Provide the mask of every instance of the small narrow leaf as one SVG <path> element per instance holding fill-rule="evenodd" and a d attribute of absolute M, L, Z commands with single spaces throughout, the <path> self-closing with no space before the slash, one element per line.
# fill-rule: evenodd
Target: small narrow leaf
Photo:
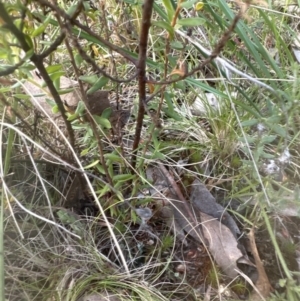
<path fill-rule="evenodd" d="M 70 16 L 72 16 L 75 12 L 78 6 L 79 5 L 75 4 L 70 7 L 69 8 L 67 11 L 67 14 Z"/>
<path fill-rule="evenodd" d="M 67 119 L 68 121 L 72 121 L 79 118 L 80 117 L 78 113 L 77 113 L 70 115 Z"/>
<path fill-rule="evenodd" d="M 58 92 L 60 95 L 67 94 L 74 91 L 74 88 L 69 88 L 67 89 L 58 89 Z"/>
<path fill-rule="evenodd" d="M 58 79 L 61 79 L 59 78 L 65 74 L 65 72 L 63 71 L 58 71 L 60 72 L 55 72 L 50 74 L 50 79 L 51 77 L 52 81 L 54 81 Z"/>
<path fill-rule="evenodd" d="M 117 175 L 113 177 L 113 181 L 115 182 L 120 181 L 127 181 L 132 179 L 136 176 L 135 175 L 129 174 L 119 174 L 121 175 Z"/>
<path fill-rule="evenodd" d="M 90 95 L 99 90 L 103 87 L 108 83 L 108 78 L 103 76 L 97 80 L 94 84 L 87 92 L 88 95 Z"/>
<path fill-rule="evenodd" d="M 56 105 L 55 101 L 52 99 L 46 98 L 46 102 L 52 107 Z"/>
<path fill-rule="evenodd" d="M 97 168 L 98 172 L 102 174 L 106 174 L 104 169 L 102 165 L 98 164 L 97 166 L 96 164 L 96 170 Z"/>
<path fill-rule="evenodd" d="M 75 112 L 79 114 L 82 114 L 83 113 L 85 109 L 85 105 L 84 105 L 83 101 L 79 101 L 77 105 L 76 110 Z"/>
<path fill-rule="evenodd" d="M 107 129 L 110 129 L 111 128 L 111 124 L 110 122 L 107 118 L 99 117 L 101 116 L 94 115 L 94 119 L 96 120 L 97 124 Z"/>
<path fill-rule="evenodd" d="M 101 117 L 108 119 L 111 117 L 112 112 L 112 108 L 110 107 L 109 107 L 105 109 L 101 115 Z"/>
<path fill-rule="evenodd" d="M 267 144 L 271 143 L 275 140 L 277 136 L 275 135 L 271 135 L 269 136 L 263 136 L 260 142 L 263 144 Z"/>
<path fill-rule="evenodd" d="M 177 50 L 181 50 L 185 47 L 184 46 L 180 41 L 172 41 L 170 44 L 172 48 L 173 48 Z"/>
<path fill-rule="evenodd" d="M 167 12 L 168 18 L 171 23 L 173 17 L 175 13 L 175 11 L 172 5 L 172 4 L 171 0 L 162 0 L 164 6 Z"/>
<path fill-rule="evenodd" d="M 168 31 L 169 34 L 171 39 L 173 39 L 174 35 L 174 29 L 170 24 L 170 23 L 163 21 L 152 21 L 152 24 L 159 27 L 164 29 Z"/>
<path fill-rule="evenodd" d="M 241 122 L 242 127 L 254 126 L 255 125 L 259 122 L 258 121 L 257 119 L 250 119 L 252 120 L 248 120 Z"/>
<path fill-rule="evenodd" d="M 82 150 L 80 154 L 82 156 L 84 156 L 89 153 L 90 149 L 89 148 L 85 148 L 87 149 Z"/>
<path fill-rule="evenodd" d="M 95 161 L 88 165 L 84 167 L 84 169 L 88 169 L 93 167 L 99 163 L 100 161 L 99 160 L 95 160 Z"/>
<path fill-rule="evenodd" d="M 110 191 L 110 187 L 107 183 L 101 190 L 100 193 L 99 198 L 106 194 L 106 193 Z"/>
<path fill-rule="evenodd" d="M 48 74 L 49 74 L 60 71 L 62 69 L 62 65 L 60 64 L 55 64 L 53 65 L 47 66 L 46 69 Z"/>
<path fill-rule="evenodd" d="M 27 100 L 31 98 L 31 96 L 24 94 L 15 94 L 12 96 L 19 99 L 23 99 Z"/>
<path fill-rule="evenodd" d="M 59 112 L 59 109 L 57 105 L 54 105 L 52 108 L 52 113 L 56 114 L 57 113 Z"/>
<path fill-rule="evenodd" d="M 49 23 L 51 18 L 51 17 L 50 13 L 48 16 L 42 24 L 37 28 L 33 31 L 31 35 L 33 38 L 38 36 L 42 34 L 45 30 Z"/>
<path fill-rule="evenodd" d="M 84 82 L 89 83 L 87 84 L 93 85 L 97 82 L 98 78 L 98 76 L 96 75 L 87 75 L 85 76 L 80 76 L 79 79 Z"/>
<path fill-rule="evenodd" d="M 74 58 L 76 66 L 79 67 L 83 61 L 83 59 L 81 55 L 77 54 L 76 54 Z"/>
<path fill-rule="evenodd" d="M 178 20 L 177 23 L 178 24 L 182 26 L 198 26 L 202 25 L 206 22 L 205 19 L 198 17 L 192 17 L 194 18 L 190 18 L 182 19 Z"/>
<path fill-rule="evenodd" d="M 180 4 L 182 8 L 189 9 L 191 9 L 193 6 L 198 0 L 190 0 L 192 1 L 187 1 L 183 2 Z"/>
<path fill-rule="evenodd" d="M 113 162 L 121 162 L 119 163 L 123 162 L 123 159 L 118 155 L 111 153 L 107 153 L 109 154 L 104 154 L 105 159 L 108 160 L 112 161 Z"/>

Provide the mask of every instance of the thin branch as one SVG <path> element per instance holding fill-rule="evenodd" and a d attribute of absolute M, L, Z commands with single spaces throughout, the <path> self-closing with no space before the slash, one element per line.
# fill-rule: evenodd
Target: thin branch
<path fill-rule="evenodd" d="M 136 157 L 140 140 L 142 127 L 144 116 L 145 111 L 146 89 L 146 60 L 147 54 L 148 36 L 151 23 L 152 12 L 154 0 L 145 0 L 143 5 L 142 20 L 140 36 L 139 47 L 139 54 L 137 66 L 138 75 L 139 93 L 139 102 L 138 115 L 137 117 L 135 135 L 133 145 L 132 159 L 131 162 L 132 168 L 134 171 L 136 164 Z"/>
<path fill-rule="evenodd" d="M 208 242 L 203 233 L 202 228 L 200 224 L 195 218 L 188 203 L 188 202 L 183 195 L 175 180 L 174 179 L 162 163 L 158 165 L 160 169 L 164 176 L 167 180 L 174 191 L 178 198 L 182 203 L 191 220 L 192 221 L 193 221 L 195 229 L 198 228 L 199 232 L 200 235 L 202 240 L 205 244 L 206 245 L 208 245 Z"/>
<path fill-rule="evenodd" d="M 230 38 L 238 22 L 243 16 L 245 12 L 244 8 L 239 11 L 239 12 L 234 18 L 231 24 L 227 30 L 224 33 L 216 45 L 213 50 L 205 60 L 192 70 L 191 71 L 186 73 L 182 76 L 178 78 L 172 80 L 162 81 L 157 81 L 149 80 L 148 82 L 153 84 L 160 85 L 166 85 L 177 82 L 193 75 L 197 72 L 203 69 L 203 67 L 204 67 L 209 64 L 220 55 L 221 52 Z M 246 3 L 247 7 L 249 6 L 249 3 Z M 185 38 L 189 38 L 191 37 L 185 36 Z"/>
<path fill-rule="evenodd" d="M 113 186 L 113 182 L 108 170 L 105 160 L 104 155 L 102 142 L 97 129 L 97 126 L 94 120 L 89 112 L 86 115 L 86 117 L 92 129 L 92 130 L 97 142 L 99 152 L 100 160 L 105 172 L 106 176 L 107 179 L 110 185 Z M 78 81 L 82 99 L 85 105 L 87 111 L 88 111 L 88 107 L 87 103 L 88 103 L 87 97 L 82 83 L 80 79 L 79 78 L 80 76 L 79 71 L 76 65 L 73 53 L 69 43 L 68 39 L 65 39 L 65 44 L 69 53 L 69 55 L 71 59 L 71 63 L 74 69 L 77 81 Z M 72 33 L 71 24 L 67 21 L 65 25 L 65 30 L 66 30 L 68 34 L 68 38 L 70 38 L 74 44 L 75 40 L 74 37 Z"/>
<path fill-rule="evenodd" d="M 111 81 L 119 83 L 125 83 L 130 82 L 136 78 L 137 77 L 137 73 L 134 74 L 134 75 L 127 79 L 118 79 L 113 77 L 107 73 L 101 68 L 97 65 L 95 61 L 83 50 L 78 41 L 77 36 L 76 38 L 72 38 L 74 44 L 79 53 L 85 61 L 93 66 L 94 70 L 98 71 L 100 73 L 111 80 Z"/>
<path fill-rule="evenodd" d="M 98 40 L 98 41 L 106 46 L 112 50 L 118 53 L 131 62 L 136 66 L 137 64 L 137 60 L 135 59 L 126 52 L 117 46 L 113 44 L 101 37 L 95 33 L 88 27 L 80 23 L 79 21 L 75 20 L 69 16 L 66 12 L 62 10 L 57 6 L 45 0 L 36 0 L 37 2 L 50 8 L 65 19 L 69 21 L 70 21 L 71 24 L 75 25 L 84 31 Z"/>
<path fill-rule="evenodd" d="M 36 53 L 33 53 L 30 59 L 34 64 L 39 71 L 39 72 L 46 84 L 62 115 L 62 117 L 66 125 L 67 130 L 70 140 L 70 144 L 74 147 L 75 142 L 74 133 L 70 123 L 67 119 L 62 101 L 50 77 L 47 72 L 43 62 L 43 59 L 39 57 Z M 0 18 L 5 22 L 7 27 L 10 31 L 18 40 L 23 50 L 27 53 L 32 49 L 28 44 L 26 40 L 25 36 L 16 26 L 8 14 L 3 3 L 0 2 Z"/>
<path fill-rule="evenodd" d="M 21 121 L 25 126 L 26 129 L 36 136 L 36 138 L 40 140 L 45 146 L 55 154 L 59 156 L 60 155 L 55 148 L 54 148 L 41 136 L 37 133 L 34 133 L 34 131 L 29 123 L 20 115 L 18 111 L 16 111 L 12 106 L 11 109 L 14 114 L 17 118 L 21 120 Z M 0 93 L 0 100 L 5 106 L 10 107 L 11 105 L 6 99 L 2 93 Z"/>
<path fill-rule="evenodd" d="M 60 46 L 63 41 L 65 37 L 65 34 L 63 33 L 61 33 L 56 39 L 49 47 L 49 48 L 44 51 L 39 55 L 40 59 L 43 59 L 47 57 Z"/>
<path fill-rule="evenodd" d="M 65 33 L 63 32 L 59 35 L 49 48 L 39 55 L 41 59 L 42 58 L 46 58 L 49 55 L 54 51 L 56 50 L 58 46 L 62 43 L 65 37 Z M 74 12 L 70 18 L 71 20 L 75 20 L 77 17 L 81 12 L 84 7 L 83 6 L 82 0 L 80 0 Z"/>

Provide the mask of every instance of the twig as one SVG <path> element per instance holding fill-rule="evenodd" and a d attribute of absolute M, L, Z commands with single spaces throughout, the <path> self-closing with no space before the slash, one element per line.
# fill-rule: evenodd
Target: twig
<path fill-rule="evenodd" d="M 39 71 L 39 72 L 46 84 L 51 94 L 59 109 L 62 114 L 62 117 L 66 125 L 66 127 L 69 137 L 71 146 L 74 147 L 75 142 L 74 133 L 70 123 L 67 119 L 62 101 L 50 77 L 47 72 L 43 62 L 43 59 L 38 56 L 34 51 L 30 59 L 34 64 Z M 11 18 L 8 14 L 3 3 L 0 2 L 0 16 L 5 23 L 10 32 L 16 37 L 20 44 L 22 48 L 26 53 L 32 50 L 32 49 L 28 44 L 25 37 L 24 33 L 19 30 L 16 26 Z"/>
<path fill-rule="evenodd" d="M 118 79 L 110 75 L 104 71 L 104 69 L 99 67 L 96 63 L 83 49 L 80 45 L 78 41 L 78 39 L 73 39 L 73 42 L 79 53 L 82 57 L 87 63 L 91 64 L 95 71 L 100 73 L 111 80 L 112 81 L 118 83 L 126 83 L 131 81 L 136 78 L 137 74 L 136 72 L 134 75 L 127 79 Z"/>
<path fill-rule="evenodd" d="M 201 227 L 201 223 L 198 222 L 195 218 L 190 208 L 187 201 L 183 195 L 180 189 L 174 179 L 170 174 L 163 164 L 162 163 L 158 165 L 159 168 L 169 183 L 179 199 L 182 203 L 191 220 L 194 224 L 195 228 L 198 228 L 201 238 L 206 246 L 208 245 L 208 242 L 204 235 Z"/>
<path fill-rule="evenodd" d="M 77 20 L 73 20 L 67 13 L 62 10 L 57 6 L 45 0 L 37 0 L 37 2 L 50 8 L 65 19 L 70 21 L 71 23 L 84 31 L 98 40 L 99 40 L 99 42 L 103 44 L 112 50 L 118 53 L 131 62 L 135 65 L 137 65 L 137 60 L 133 58 L 127 52 L 115 45 L 106 40 L 98 35 L 94 32 L 88 27 L 82 24 L 78 21 Z"/>
<path fill-rule="evenodd" d="M 136 157 L 140 140 L 142 127 L 144 116 L 145 111 L 146 89 L 146 64 L 147 50 L 149 29 L 151 25 L 151 19 L 154 0 L 145 0 L 143 6 L 142 19 L 139 44 L 139 54 L 137 66 L 138 75 L 139 95 L 139 103 L 138 114 L 136 124 L 135 137 L 134 137 L 132 157 L 131 164 L 133 171 L 135 168 L 137 159 Z"/>
<path fill-rule="evenodd" d="M 52 52 L 56 50 L 58 46 L 62 43 L 65 37 L 65 34 L 63 33 L 61 33 L 56 39 L 49 47 L 49 48 L 42 52 L 39 56 L 42 60 L 43 59 L 49 56 Z"/>
<path fill-rule="evenodd" d="M 107 179 L 110 185 L 114 185 L 110 175 L 105 161 L 102 142 L 98 132 L 97 127 L 94 120 L 89 112 L 86 115 L 86 117 L 92 129 L 92 130 L 97 142 L 100 158 L 101 163 L 104 169 L 106 176 Z M 69 43 L 68 40 L 64 40 L 71 59 L 71 63 L 74 69 L 77 81 L 78 81 L 82 99 L 85 105 L 87 111 L 88 111 L 88 107 L 87 103 L 88 103 L 87 97 L 82 83 L 80 79 L 79 78 L 80 76 L 79 71 L 76 65 L 73 53 Z M 74 42 L 76 41 L 75 40 L 72 34 L 70 22 L 66 22 L 64 26 L 68 34 L 68 37 Z M 79 179 L 83 178 L 80 173 L 77 173 L 78 176 L 80 176 Z"/>
<path fill-rule="evenodd" d="M 255 264 L 257 268 L 258 276 L 258 278 L 255 284 L 257 289 L 257 291 L 253 292 L 251 296 L 251 300 L 256 301 L 263 299 L 266 297 L 268 297 L 272 289 L 269 280 L 262 263 L 260 258 L 258 252 L 255 241 L 254 233 L 254 229 L 252 228 L 249 233 L 248 235 L 251 251 L 254 258 Z"/>
<path fill-rule="evenodd" d="M 18 117 L 25 126 L 25 128 L 29 130 L 30 132 L 34 133 L 33 130 L 28 122 L 20 115 L 18 111 L 11 107 L 12 112 Z M 35 133 L 35 135 L 39 140 L 43 142 L 45 146 L 46 146 L 55 154 L 59 156 L 60 155 L 58 151 L 54 148 L 41 136 L 37 133 Z M 6 99 L 3 94 L 0 93 L 0 101 L 8 107 L 10 107 L 10 104 Z"/>
<path fill-rule="evenodd" d="M 165 85 L 177 82 L 190 76 L 203 69 L 203 67 L 211 63 L 214 59 L 218 57 L 226 44 L 230 38 L 232 33 L 234 30 L 238 22 L 242 17 L 245 12 L 244 8 L 239 11 L 239 12 L 234 18 L 231 24 L 227 30 L 224 33 L 216 45 L 213 50 L 205 60 L 192 70 L 191 71 L 186 73 L 178 79 L 160 81 L 156 81 L 150 80 L 148 82 L 153 84 L 160 85 Z M 247 8 L 249 5 L 249 0 L 246 2 Z"/>

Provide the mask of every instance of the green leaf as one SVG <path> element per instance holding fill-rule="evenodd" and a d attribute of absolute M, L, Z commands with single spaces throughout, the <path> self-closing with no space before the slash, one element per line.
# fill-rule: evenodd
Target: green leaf
<path fill-rule="evenodd" d="M 85 109 L 85 105 L 84 105 L 83 101 L 79 101 L 77 105 L 76 110 L 75 112 L 79 114 L 82 114 L 83 113 Z"/>
<path fill-rule="evenodd" d="M 25 34 L 24 35 L 25 39 L 28 45 L 31 49 L 34 49 L 33 43 L 31 37 L 29 35 Z"/>
<path fill-rule="evenodd" d="M 166 10 L 168 17 L 169 21 L 171 22 L 175 13 L 175 10 L 172 4 L 171 0 L 162 0 L 162 2 Z"/>
<path fill-rule="evenodd" d="M 80 67 L 80 66 L 83 61 L 82 56 L 80 54 L 76 54 L 74 58 L 76 66 L 79 67 Z"/>
<path fill-rule="evenodd" d="M 119 174 L 121 175 L 116 175 L 113 177 L 113 181 L 115 182 L 120 181 L 127 181 L 135 178 L 135 175 L 131 174 Z"/>
<path fill-rule="evenodd" d="M 170 24 L 170 23 L 163 21 L 152 21 L 152 24 L 155 26 L 157 26 L 164 29 L 168 31 L 169 34 L 171 39 L 175 38 L 174 37 L 174 29 Z"/>
<path fill-rule="evenodd" d="M 242 108 L 246 111 L 253 115 L 255 117 L 259 119 L 260 119 L 260 113 L 254 109 L 249 105 L 243 102 L 244 101 L 238 101 L 240 100 L 233 99 L 233 103 Z"/>
<path fill-rule="evenodd" d="M 212 87 L 207 84 L 203 83 L 203 82 L 193 78 L 190 77 L 184 80 L 184 81 L 188 83 L 205 91 L 213 93 L 218 96 L 222 98 L 227 98 L 227 95 L 222 92 L 221 91 L 216 89 Z"/>
<path fill-rule="evenodd" d="M 57 78 L 53 80 L 53 85 L 54 85 L 56 90 L 59 90 L 60 88 L 60 78 Z"/>
<path fill-rule="evenodd" d="M 97 166 L 96 164 L 96 170 L 97 168 L 98 172 L 105 175 L 105 171 L 102 165 L 98 164 Z"/>
<path fill-rule="evenodd" d="M 55 65 L 50 65 L 46 67 L 47 73 L 49 74 L 60 71 L 62 69 L 62 65 L 60 64 L 53 64 Z"/>
<path fill-rule="evenodd" d="M 276 139 L 277 136 L 275 135 L 271 135 L 269 136 L 263 136 L 260 142 L 263 144 L 268 144 L 272 142 Z"/>
<path fill-rule="evenodd" d="M 100 194 L 98 198 L 100 198 L 104 195 L 111 190 L 109 185 L 107 184 L 101 189 Z"/>
<path fill-rule="evenodd" d="M 26 100 L 31 99 L 31 96 L 30 96 L 26 94 L 13 94 L 13 97 L 20 99 L 22 99 Z"/>
<path fill-rule="evenodd" d="M 80 156 L 84 156 L 89 153 L 90 149 L 89 148 L 85 148 L 87 149 L 82 150 L 80 154 Z"/>
<path fill-rule="evenodd" d="M 100 89 L 107 84 L 109 79 L 106 77 L 103 76 L 99 78 L 87 92 L 87 96 L 88 95 L 92 94 Z"/>
<path fill-rule="evenodd" d="M 54 81 L 61 78 L 61 76 L 62 76 L 66 73 L 63 71 L 58 71 L 60 72 L 56 72 L 52 73 L 49 75 L 52 80 L 53 81 Z"/>
<path fill-rule="evenodd" d="M 33 56 L 34 50 L 35 49 L 29 49 L 31 50 L 27 51 L 25 55 L 22 59 L 24 61 L 25 61 L 30 58 L 31 58 L 32 54 Z M 26 66 L 27 68 L 29 67 L 27 66 Z"/>
<path fill-rule="evenodd" d="M 184 47 L 184 45 L 179 41 L 171 41 L 170 46 L 171 44 L 171 48 L 178 50 L 182 50 Z"/>
<path fill-rule="evenodd" d="M 71 92 L 74 91 L 74 88 L 70 88 L 66 89 L 58 89 L 58 93 L 61 95 L 63 95 Z"/>
<path fill-rule="evenodd" d="M 250 28 L 243 20 L 240 20 L 235 29 L 236 32 L 241 40 L 248 50 L 252 57 L 250 62 L 247 57 L 243 55 L 243 52 L 239 52 L 238 54 L 242 60 L 244 60 L 248 67 L 252 69 L 256 76 L 262 78 L 273 78 L 273 76 L 270 72 L 270 67 L 263 61 L 265 60 L 270 63 L 270 64 L 273 69 L 277 74 L 279 78 L 285 78 L 281 71 L 276 64 L 259 40 L 257 33 Z M 234 17 L 233 11 L 228 5 L 227 0 L 220 0 L 218 1 L 221 11 L 225 14 L 227 19 L 231 21 Z M 268 14 L 267 17 L 270 23 L 270 17 Z M 273 80 L 269 84 L 274 85 Z M 252 61 L 257 62 L 253 65 Z M 209 8 L 208 4 L 206 7 Z"/>
<path fill-rule="evenodd" d="M 206 21 L 205 19 L 198 17 L 191 17 L 193 18 L 188 18 L 177 20 L 177 24 L 181 25 L 182 26 L 198 26 L 203 25 Z"/>
<path fill-rule="evenodd" d="M 67 210 L 68 209 L 58 210 L 57 215 L 58 217 L 63 224 L 69 225 L 74 232 L 75 233 L 79 235 L 82 235 L 84 227 L 83 225 L 77 217 L 77 216 L 72 213 L 71 211 L 67 211 Z"/>
<path fill-rule="evenodd" d="M 244 138 L 245 137 L 239 137 L 238 140 L 244 143 L 246 142 L 247 140 L 248 144 L 249 142 L 250 144 L 255 142 L 256 140 L 256 138 L 251 136 L 247 136 L 246 134 L 246 137 Z M 245 142 L 245 138 L 246 138 L 246 140 Z"/>
<path fill-rule="evenodd" d="M 181 3 L 180 6 L 183 8 L 188 9 L 192 8 L 195 3 L 199 1 L 200 0 L 193 0 L 189 1 L 186 1 Z"/>
<path fill-rule="evenodd" d="M 108 119 L 111 117 L 112 113 L 112 109 L 113 108 L 109 107 L 105 109 L 101 115 L 101 117 Z"/>
<path fill-rule="evenodd" d="M 283 288 L 284 287 L 286 286 L 287 280 L 288 279 L 280 279 L 279 282 L 279 286 Z"/>
<path fill-rule="evenodd" d="M 79 5 L 75 4 L 71 6 L 70 6 L 68 10 L 67 9 L 67 14 L 70 16 L 72 16 L 75 12 L 78 6 Z"/>
<path fill-rule="evenodd" d="M 286 129 L 282 127 L 282 126 L 278 124 L 279 125 L 273 124 L 275 125 L 270 125 L 270 127 L 275 133 L 284 138 L 288 135 L 287 134 Z"/>
<path fill-rule="evenodd" d="M 87 75 L 85 76 L 80 76 L 79 79 L 84 82 L 89 83 L 87 84 L 93 85 L 97 82 L 98 78 L 98 76 L 96 75 Z"/>
<path fill-rule="evenodd" d="M 167 92 L 164 93 L 164 98 L 166 101 L 168 107 L 167 108 L 163 108 L 163 111 L 167 116 L 172 118 L 177 121 L 181 121 L 183 117 L 174 110 L 174 105 L 171 94 Z"/>
<path fill-rule="evenodd" d="M 275 156 L 271 154 L 265 153 L 267 152 L 262 151 L 260 155 L 260 157 L 264 158 L 265 159 L 273 159 Z"/>
<path fill-rule="evenodd" d="M 109 129 L 111 128 L 111 124 L 109 120 L 106 118 L 101 117 L 96 115 L 94 115 L 94 118 L 98 125 L 99 125 L 104 128 Z"/>
<path fill-rule="evenodd" d="M 84 169 L 88 169 L 95 166 L 96 165 L 101 161 L 99 160 L 95 160 L 95 161 L 88 165 L 84 167 Z"/>
<path fill-rule="evenodd" d="M 154 151 L 153 155 L 152 153 L 151 159 L 155 159 L 164 160 L 166 159 L 166 156 L 162 153 L 158 151 Z"/>
<path fill-rule="evenodd" d="M 70 214 L 69 213 L 66 209 L 62 209 L 64 210 L 59 210 L 57 211 L 57 215 L 62 223 L 65 224 L 69 224 L 73 223 L 77 221 L 76 217 L 74 215 Z"/>
<path fill-rule="evenodd" d="M 54 107 L 56 104 L 54 100 L 52 99 L 46 98 L 46 102 L 52 107 Z"/>
<path fill-rule="evenodd" d="M 37 28 L 33 31 L 31 35 L 33 38 L 38 36 L 42 34 L 45 30 L 49 23 L 52 16 L 53 15 L 49 14 L 42 24 Z"/>
<path fill-rule="evenodd" d="M 241 122 L 242 127 L 247 127 L 256 125 L 258 122 L 258 120 L 256 119 L 250 119 L 252 120 L 248 120 Z"/>
<path fill-rule="evenodd" d="M 119 163 L 123 162 L 123 160 L 119 155 L 112 153 L 106 153 L 108 154 L 104 154 L 104 158 L 107 160 L 109 160 L 113 162 L 119 162 Z"/>
<path fill-rule="evenodd" d="M 3 93 L 10 92 L 11 90 L 11 88 L 9 87 L 2 87 L 1 89 L 0 87 L 0 92 Z"/>
<path fill-rule="evenodd" d="M 52 108 L 52 113 L 54 113 L 55 114 L 60 112 L 60 111 L 57 105 L 54 105 Z"/>
<path fill-rule="evenodd" d="M 79 118 L 80 117 L 78 113 L 77 113 L 70 115 L 67 119 L 68 121 L 72 121 Z"/>

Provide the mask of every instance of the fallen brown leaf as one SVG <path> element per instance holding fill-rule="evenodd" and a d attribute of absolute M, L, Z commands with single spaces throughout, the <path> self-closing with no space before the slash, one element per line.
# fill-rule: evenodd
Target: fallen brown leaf
<path fill-rule="evenodd" d="M 208 248 L 213 257 L 216 262 L 226 274 L 228 277 L 233 278 L 237 276 L 239 270 L 237 266 L 237 261 L 244 256 L 243 255 L 237 245 L 238 244 L 234 236 L 228 227 L 220 223 L 217 219 L 210 216 L 204 213 L 201 213 L 201 220 L 202 230 L 205 237 L 208 241 Z"/>
<path fill-rule="evenodd" d="M 264 298 L 268 297 L 272 289 L 271 285 L 268 278 L 261 260 L 259 256 L 255 241 L 254 233 L 254 229 L 251 229 L 248 235 L 251 251 L 254 258 L 258 274 L 258 278 L 255 284 L 256 288 L 252 293 L 250 297 L 250 301 L 257 301 L 264 300 Z"/>

